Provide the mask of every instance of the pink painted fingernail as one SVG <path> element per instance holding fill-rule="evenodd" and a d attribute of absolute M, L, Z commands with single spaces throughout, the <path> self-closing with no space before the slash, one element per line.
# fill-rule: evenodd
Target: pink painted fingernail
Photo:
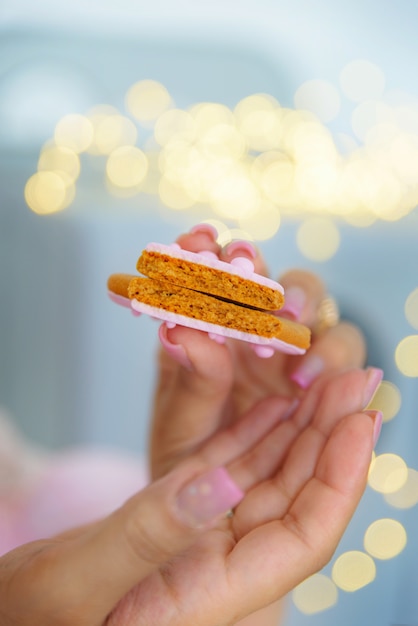
<path fill-rule="evenodd" d="M 164 322 L 159 329 L 159 338 L 164 349 L 174 360 L 188 370 L 193 371 L 193 366 L 187 354 L 185 349 L 182 345 L 171 342 L 167 335 L 168 330 L 167 326 Z"/>
<path fill-rule="evenodd" d="M 302 362 L 302 363 L 290 376 L 291 380 L 301 387 L 303 389 L 307 389 L 312 383 L 322 372 L 325 366 L 324 360 L 320 357 L 316 355 L 308 355 Z"/>
<path fill-rule="evenodd" d="M 244 492 L 235 484 L 225 468 L 221 467 L 211 470 L 195 479 L 184 487 L 177 496 L 177 507 L 180 515 L 186 522 L 192 526 L 200 526 L 215 520 L 221 516 L 226 514 L 242 500 L 244 496 Z"/>
<path fill-rule="evenodd" d="M 287 316 L 297 320 L 300 316 L 304 308 L 306 301 L 306 294 L 304 290 L 299 287 L 296 286 L 287 288 L 285 291 L 285 303 L 280 311 L 280 315 L 287 314 Z"/>
<path fill-rule="evenodd" d="M 198 233 L 202 233 L 207 234 L 214 240 L 212 241 L 216 241 L 218 236 L 218 233 L 215 227 L 208 223 L 203 223 L 193 226 L 190 230 L 190 232 L 194 234 Z"/>
<path fill-rule="evenodd" d="M 378 410 L 367 410 L 363 412 L 373 419 L 373 446 L 375 446 L 380 436 L 383 420 L 383 413 Z"/>
<path fill-rule="evenodd" d="M 257 256 L 257 251 L 254 245 L 247 241 L 238 240 L 231 243 L 226 246 L 225 251 L 226 255 L 230 257 L 233 256 L 242 256 L 247 257 L 254 260 Z"/>
<path fill-rule="evenodd" d="M 364 407 L 367 407 L 371 401 L 374 395 L 382 380 L 384 374 L 382 369 L 370 367 L 367 371 L 367 377 L 366 384 L 364 389 L 363 404 Z"/>

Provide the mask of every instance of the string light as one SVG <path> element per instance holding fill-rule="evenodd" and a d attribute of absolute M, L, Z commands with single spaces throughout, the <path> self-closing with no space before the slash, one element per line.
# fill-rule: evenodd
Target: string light
<path fill-rule="evenodd" d="M 233 109 L 216 102 L 203 102 L 192 105 L 186 110 L 175 108 L 172 96 L 162 83 L 149 79 L 136 82 L 127 91 L 125 101 L 127 111 L 137 122 L 153 130 L 153 146 L 145 145 L 150 142 L 144 134 L 142 152 L 153 150 L 161 154 L 160 173 L 154 167 L 139 185 L 113 184 L 107 171 L 107 186 L 113 192 L 124 193 L 136 187 L 138 192 L 157 194 L 164 205 L 175 210 L 180 206 L 190 209 L 202 204 L 215 215 L 234 222 L 239 226 L 248 219 L 254 224 L 267 214 L 275 217 L 275 226 L 270 229 L 257 229 L 260 239 L 273 236 L 280 224 L 280 218 L 290 214 L 304 219 L 311 215 L 343 219 L 354 226 L 368 227 L 378 219 L 391 221 L 401 219 L 418 204 L 418 108 L 411 98 L 385 96 L 385 75 L 376 65 L 360 59 L 345 65 L 340 76 L 340 87 L 322 79 L 308 80 L 297 89 L 294 97 L 296 109 L 284 108 L 271 94 L 258 93 L 242 98 Z M 99 105 L 85 115 L 71 114 L 61 119 L 55 128 L 54 145 L 78 155 L 84 152 L 109 156 L 120 147 L 137 147 L 139 130 L 132 120 L 109 105 Z M 353 136 L 346 133 L 332 134 L 325 125 L 341 111 L 343 95 L 355 103 L 352 114 Z M 324 261 L 338 250 L 338 237 L 334 235 L 334 242 L 324 255 Z M 302 247 L 308 258 L 317 259 L 317 253 Z M 40 169 L 55 171 L 55 167 L 41 165 Z M 167 192 L 170 186 L 177 196 Z M 74 180 L 78 177 L 67 171 Z"/>

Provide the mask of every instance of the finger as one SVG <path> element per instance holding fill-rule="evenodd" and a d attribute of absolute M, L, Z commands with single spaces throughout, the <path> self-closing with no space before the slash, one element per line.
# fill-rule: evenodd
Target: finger
<path fill-rule="evenodd" d="M 303 487 L 285 515 L 274 523 L 261 526 L 242 538 L 231 553 L 228 560 L 229 575 L 233 588 L 238 589 L 236 602 L 241 604 L 243 613 L 258 607 L 252 606 L 253 598 L 257 597 L 257 603 L 266 604 L 283 595 L 308 576 L 323 567 L 331 557 L 344 531 L 352 516 L 365 488 L 374 439 L 376 416 L 355 413 L 347 417 L 337 425 L 324 449 L 313 476 Z M 250 576 L 247 563 L 251 563 L 251 571 L 255 574 Z M 262 570 L 264 574 L 261 581 L 258 573 Z"/>
<path fill-rule="evenodd" d="M 336 326 L 329 329 L 314 340 L 310 349 L 306 354 L 294 361 L 293 370 L 290 375 L 290 379 L 303 389 L 307 389 L 319 375 L 331 370 L 343 370 L 347 368 L 363 366 L 366 358 L 366 343 L 363 335 L 357 327 L 347 322 L 342 322 Z"/>
<path fill-rule="evenodd" d="M 237 509 L 234 524 L 238 536 L 242 536 L 259 525 L 282 517 L 303 486 L 314 474 L 317 462 L 332 431 L 346 415 L 362 410 L 368 405 L 382 379 L 382 371 L 371 368 L 367 370 L 352 370 L 333 377 L 323 386 L 319 386 L 320 394 L 310 394 L 313 398 L 306 398 L 301 402 L 292 419 L 282 423 L 264 440 L 254 447 L 250 455 L 244 456 L 228 467 L 234 476 L 245 489 L 253 488 Z M 262 497 L 264 507 L 257 507 L 257 501 Z M 254 487 L 255 483 L 260 483 L 258 487 Z"/>
<path fill-rule="evenodd" d="M 7 597 L 3 597 L 0 589 L 2 613 L 8 613 L 7 606 L 11 603 L 16 622 L 23 626 L 30 623 L 49 625 L 62 616 L 77 624 L 102 624 L 112 609 L 128 591 L 169 559 L 192 545 L 199 535 L 228 512 L 244 495 L 223 468 L 211 468 L 196 459 L 182 466 L 136 495 L 111 516 L 89 528 L 85 533 L 66 541 L 59 538 L 48 544 L 30 544 L 19 554 L 13 572 L 13 555 L 9 556 L 9 567 L 2 566 L 2 589 L 7 589 Z M 9 571 L 9 580 L 4 580 L 4 571 Z M 25 589 L 25 598 L 21 597 L 21 589 Z M 21 608 L 23 617 L 16 613 Z"/>
<path fill-rule="evenodd" d="M 268 274 L 268 270 L 264 260 L 259 250 L 250 242 L 242 240 L 236 240 L 225 246 L 220 253 L 221 260 L 231 263 L 235 258 L 246 258 L 253 264 L 255 272 L 262 275 L 267 276 Z"/>
<path fill-rule="evenodd" d="M 156 392 L 154 418 L 151 433 L 151 464 L 154 478 L 167 471 L 174 463 L 200 446 L 219 426 L 226 416 L 226 404 L 233 382 L 233 365 L 228 348 L 210 339 L 206 333 L 179 326 L 168 330 L 166 325 L 162 325 L 159 334 L 164 350 L 171 359 L 171 364 L 162 365 Z M 175 365 L 175 372 L 170 365 Z"/>
<path fill-rule="evenodd" d="M 238 457 L 242 457 L 268 435 L 270 436 L 278 423 L 286 422 L 294 413 L 300 401 L 278 396 L 271 396 L 258 402 L 242 417 L 226 429 L 221 431 L 204 446 L 200 453 L 205 460 L 212 465 L 228 464 L 229 468 L 234 468 L 234 460 Z M 253 472 L 252 481 L 247 481 L 247 487 L 254 486 L 255 482 Z M 248 460 L 244 457 L 241 462 L 247 466 Z M 239 477 L 242 481 L 243 476 Z"/>
<path fill-rule="evenodd" d="M 279 282 L 283 285 L 285 292 L 285 303 L 280 312 L 281 317 L 283 315 L 299 322 L 312 328 L 314 327 L 317 321 L 317 313 L 319 305 L 326 295 L 326 291 L 325 286 L 321 279 L 315 274 L 304 270 L 292 269 L 280 277 Z"/>
<path fill-rule="evenodd" d="M 186 233 L 179 236 L 176 241 L 182 249 L 198 253 L 204 251 L 212 252 L 218 255 L 220 252 L 221 248 L 217 242 L 217 238 L 218 234 L 215 228 L 209 224 L 204 223 L 194 226 L 189 233 Z"/>

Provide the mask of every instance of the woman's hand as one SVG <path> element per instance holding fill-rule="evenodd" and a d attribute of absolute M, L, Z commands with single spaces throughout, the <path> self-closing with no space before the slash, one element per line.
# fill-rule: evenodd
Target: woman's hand
<path fill-rule="evenodd" d="M 209 437 L 199 451 L 135 496 L 107 519 L 52 539 L 25 545 L 0 558 L 0 623 L 5 625 L 80 626 L 213 626 L 229 624 L 273 602 L 326 563 L 332 554 L 363 492 L 374 442 L 379 430 L 380 414 L 360 412 L 370 394 L 370 372 L 353 369 L 319 379 L 310 387 L 290 417 L 289 410 L 292 400 L 276 397 L 265 398 L 228 427 Z M 234 515 L 225 517 L 225 512 L 234 507 Z"/>
<path fill-rule="evenodd" d="M 200 332 L 180 327 L 159 330 L 165 350 L 160 353 L 160 371 L 151 436 L 151 462 L 154 481 L 108 518 L 54 538 L 23 546 L 0 559 L 0 624 L 28 624 L 85 626 L 214 626 L 232 624 L 275 601 L 328 562 L 364 491 L 372 449 L 379 432 L 381 414 L 364 412 L 383 374 L 375 369 L 361 370 L 365 353 L 363 339 L 357 328 L 342 323 L 314 338 L 312 347 L 304 357 L 291 357 L 278 353 L 266 360 L 258 358 L 247 344 L 235 342 L 219 345 Z M 281 278 L 289 299 L 285 313 L 312 327 L 316 326 L 318 305 L 324 296 L 324 285 L 314 276 L 304 272 L 291 272 Z M 211 231 L 205 227 L 179 239 L 180 245 L 191 250 L 211 249 L 226 259 L 239 255 L 255 256 L 248 244 L 236 243 L 221 251 Z M 265 271 L 259 255 L 253 259 L 258 271 Z M 224 514 L 233 507 L 233 517 Z"/>
<path fill-rule="evenodd" d="M 340 323 L 317 335 L 315 329 L 318 324 L 318 309 L 326 294 L 322 281 L 315 274 L 293 269 L 279 279 L 285 289 L 286 304 L 281 314 L 308 326 L 314 331 L 312 346 L 305 356 L 290 356 L 279 353 L 268 359 L 258 358 L 248 343 L 228 341 L 226 345 L 219 345 L 202 332 L 178 326 L 168 330 L 164 323 L 160 329 L 160 338 L 164 348 L 160 353 L 158 382 L 156 391 L 150 441 L 151 471 L 153 477 L 161 476 L 179 461 L 195 451 L 216 431 L 235 421 L 259 402 L 269 398 L 288 400 L 288 412 L 292 412 L 315 378 L 352 367 L 361 367 L 365 360 L 365 346 L 362 334 L 356 327 L 346 322 Z M 222 250 L 216 242 L 216 233 L 209 225 L 199 225 L 189 233 L 179 237 L 177 241 L 183 248 L 195 252 L 206 250 L 216 253 L 223 260 L 230 261 L 237 256 L 246 256 L 252 260 L 258 273 L 267 274 L 263 259 L 251 245 L 245 242 L 234 242 Z"/>

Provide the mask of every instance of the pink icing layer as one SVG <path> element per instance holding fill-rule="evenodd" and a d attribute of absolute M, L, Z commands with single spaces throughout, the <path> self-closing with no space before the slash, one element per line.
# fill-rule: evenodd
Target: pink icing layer
<path fill-rule="evenodd" d="M 171 325 L 179 325 L 200 330 L 208 333 L 214 336 L 227 337 L 247 342 L 253 344 L 258 347 L 255 351 L 262 357 L 267 357 L 272 355 L 272 350 L 276 350 L 287 354 L 298 355 L 304 354 L 306 350 L 283 341 L 276 338 L 267 338 L 214 324 L 209 323 L 182 315 L 170 312 L 163 309 L 148 305 L 136 300 L 132 300 L 131 305 L 132 309 L 140 314 L 142 313 L 169 323 Z"/>
<path fill-rule="evenodd" d="M 150 243 L 146 246 L 146 250 L 156 252 L 195 263 L 201 265 L 226 272 L 230 274 L 235 275 L 260 285 L 262 285 L 284 294 L 284 288 L 277 282 L 254 272 L 254 267 L 250 260 L 246 258 L 237 258 L 231 263 L 220 261 L 215 254 L 201 253 L 195 253 L 181 249 L 177 244 L 166 245 L 157 243 Z"/>

